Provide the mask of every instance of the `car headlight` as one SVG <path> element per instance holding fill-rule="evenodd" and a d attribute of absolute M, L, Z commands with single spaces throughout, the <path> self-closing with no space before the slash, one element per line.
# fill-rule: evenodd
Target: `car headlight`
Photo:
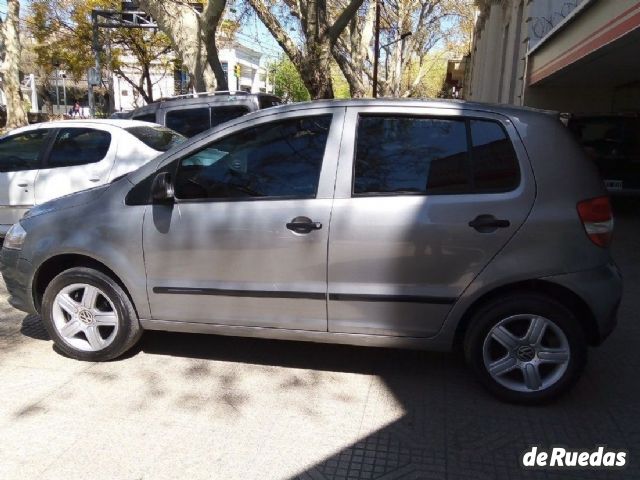
<path fill-rule="evenodd" d="M 16 250 L 20 250 L 24 243 L 26 236 L 27 232 L 23 228 L 20 223 L 16 223 L 9 229 L 4 239 L 3 248 L 11 249 Z"/>

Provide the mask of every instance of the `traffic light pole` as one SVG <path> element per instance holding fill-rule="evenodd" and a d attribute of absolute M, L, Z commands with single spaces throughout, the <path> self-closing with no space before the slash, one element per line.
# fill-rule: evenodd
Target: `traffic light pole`
<path fill-rule="evenodd" d="M 87 76 L 88 84 L 88 99 L 91 116 L 94 117 L 96 112 L 96 102 L 93 87 L 101 84 L 101 70 L 100 55 L 101 49 L 99 41 L 99 28 L 126 28 L 157 29 L 158 25 L 153 18 L 144 12 L 140 11 L 123 11 L 95 9 L 91 12 L 93 35 L 92 48 L 95 58 L 95 72 L 89 71 Z"/>

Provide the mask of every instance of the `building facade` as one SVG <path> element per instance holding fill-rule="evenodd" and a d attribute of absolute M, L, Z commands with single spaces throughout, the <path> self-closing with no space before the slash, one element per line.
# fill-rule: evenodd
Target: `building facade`
<path fill-rule="evenodd" d="M 479 0 L 477 4 L 478 10 L 474 40 L 465 83 L 465 97 L 472 100 L 530 106 L 576 113 L 640 111 L 640 4 L 640 0 Z"/>
<path fill-rule="evenodd" d="M 219 50 L 219 57 L 227 77 L 227 81 L 230 91 L 245 91 L 253 93 L 262 92 L 273 92 L 273 86 L 269 81 L 266 68 L 263 64 L 265 60 L 262 53 L 247 47 L 237 42 Z M 184 71 L 175 69 L 173 58 L 165 58 L 157 61 L 153 66 L 151 74 L 151 79 L 153 86 L 153 98 L 157 99 L 170 97 L 176 95 L 187 93 L 188 77 Z M 114 74 L 113 78 L 115 111 L 127 111 L 145 105 L 145 101 L 124 78 Z M 140 78 L 134 63 L 135 59 L 124 56 L 122 71 L 134 82 L 138 82 Z"/>

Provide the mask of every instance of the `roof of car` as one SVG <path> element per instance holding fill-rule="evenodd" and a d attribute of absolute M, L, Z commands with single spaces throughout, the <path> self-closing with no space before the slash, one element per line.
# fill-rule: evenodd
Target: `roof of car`
<path fill-rule="evenodd" d="M 11 133 L 41 128 L 52 128 L 75 127 L 88 127 L 101 125 L 122 128 L 127 128 L 139 126 L 150 126 L 149 122 L 125 119 L 83 119 L 79 120 L 59 120 L 32 124 L 13 130 Z"/>
<path fill-rule="evenodd" d="M 427 99 L 405 98 L 381 98 L 373 99 L 355 99 L 317 100 L 287 104 L 272 107 L 267 110 L 261 111 L 286 110 L 293 110 L 299 108 L 309 107 L 372 106 L 396 106 L 405 108 L 414 106 L 419 107 L 426 107 L 456 109 L 471 110 L 498 113 L 510 116 L 523 112 L 529 112 L 557 116 L 560 112 L 511 105 L 486 103 L 452 99 Z"/>
<path fill-rule="evenodd" d="M 241 91 L 235 92 L 202 92 L 196 95 L 192 94 L 180 95 L 158 99 L 148 104 L 137 108 L 131 111 L 131 113 L 142 114 L 149 112 L 154 112 L 161 108 L 167 108 L 179 106 L 189 106 L 204 103 L 247 103 L 247 101 L 257 98 L 269 98 L 280 99 L 276 95 L 268 93 L 260 92 L 252 93 Z"/>

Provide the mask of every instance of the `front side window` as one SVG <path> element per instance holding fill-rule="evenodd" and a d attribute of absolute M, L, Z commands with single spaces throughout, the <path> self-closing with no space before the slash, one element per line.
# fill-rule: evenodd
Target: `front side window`
<path fill-rule="evenodd" d="M 89 164 L 98 162 L 105 158 L 110 147 L 111 141 L 111 134 L 104 131 L 87 128 L 64 128 L 59 130 L 47 162 L 47 167 L 50 168 L 71 166 Z"/>
<path fill-rule="evenodd" d="M 451 119 L 399 116 L 363 116 L 359 119 L 354 170 L 353 195 L 448 194 L 489 193 L 505 192 L 516 188 L 519 182 L 519 171 L 517 157 L 510 141 L 501 125 L 494 121 L 459 118 Z"/>
<path fill-rule="evenodd" d="M 34 170 L 40 168 L 39 157 L 49 131 L 41 129 L 10 136 L 0 140 L 0 172 L 8 172 L 30 170 Z"/>
<path fill-rule="evenodd" d="M 244 115 L 249 112 L 248 108 L 244 106 L 223 106 L 219 107 L 211 107 L 211 126 L 212 128 L 218 125 Z"/>
<path fill-rule="evenodd" d="M 312 198 L 316 195 L 321 167 L 331 121 L 331 115 L 318 116 L 281 120 L 249 128 L 225 137 L 210 144 L 205 148 L 182 159 L 179 165 L 175 183 L 176 197 L 180 199 L 235 199 L 263 197 L 268 198 Z"/>
<path fill-rule="evenodd" d="M 201 108 L 196 108 L 170 111 L 166 113 L 166 125 L 167 127 L 180 133 L 186 137 L 191 137 L 210 128 L 210 114 L 208 106 Z"/>

